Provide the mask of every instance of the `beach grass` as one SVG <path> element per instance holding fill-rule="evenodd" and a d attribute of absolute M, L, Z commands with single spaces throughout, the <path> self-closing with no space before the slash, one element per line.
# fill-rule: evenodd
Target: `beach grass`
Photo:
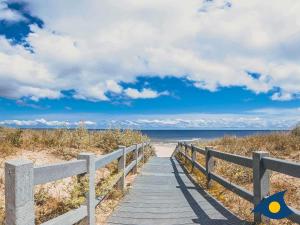
<path fill-rule="evenodd" d="M 194 144 L 200 147 L 210 146 L 214 149 L 229 153 L 251 157 L 253 151 L 266 151 L 270 153 L 270 156 L 278 158 L 300 162 L 300 127 L 297 127 L 289 132 L 277 132 L 266 134 L 253 135 L 245 137 L 226 136 L 215 140 L 196 142 Z M 199 184 L 227 207 L 241 218 L 251 221 L 253 217 L 252 211 L 253 205 L 225 188 L 219 184 L 213 181 L 210 189 L 206 189 L 206 177 L 200 172 L 196 170 L 193 170 L 193 175 Z M 285 190 L 287 190 L 285 196 L 285 200 L 288 205 L 300 210 L 299 201 L 300 203 L 300 183 L 299 179 L 275 172 L 271 172 L 270 182 L 271 180 L 270 188 L 271 186 L 270 194 Z M 222 160 L 216 159 L 214 171 L 228 180 L 243 187 L 252 192 L 252 185 L 253 181 L 252 170 L 238 165 L 226 162 Z M 278 225 L 289 225 L 294 224 L 286 219 L 277 221 L 272 219 L 271 224 Z M 197 161 L 204 166 L 205 162 L 204 156 L 197 154 Z M 180 159 L 190 172 L 192 168 L 192 165 L 181 158 Z"/>
<path fill-rule="evenodd" d="M 120 146 L 130 146 L 137 143 L 148 141 L 148 137 L 137 131 L 129 130 L 117 130 L 90 131 L 82 126 L 75 129 L 55 129 L 47 130 L 19 129 L 0 127 L 0 197 L 0 224 L 4 224 L 5 209 L 4 206 L 4 162 L 9 159 L 24 157 L 28 158 L 39 164 L 43 164 L 68 160 L 75 159 L 80 152 L 92 152 L 98 155 L 106 154 L 115 150 Z M 87 181 L 84 176 L 81 180 L 76 177 L 72 177 L 63 180 L 44 185 L 40 185 L 36 186 L 35 191 L 36 224 L 40 224 L 79 206 L 84 203 L 87 190 Z M 111 186 L 119 176 L 117 169 L 117 163 L 114 162 L 97 171 L 96 176 L 96 190 L 97 196 L 106 196 L 110 200 L 120 198 L 121 194 Z M 145 160 L 154 155 L 154 151 L 152 147 L 147 147 L 145 150 Z M 111 188 L 114 191 L 110 192 Z"/>

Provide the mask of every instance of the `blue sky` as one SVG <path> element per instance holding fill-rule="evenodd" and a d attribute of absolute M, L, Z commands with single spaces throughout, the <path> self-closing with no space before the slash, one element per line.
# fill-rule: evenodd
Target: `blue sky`
<path fill-rule="evenodd" d="M 71 1 L 55 2 L 21 1 L 0 1 L 0 125 L 23 127 L 75 127 L 83 120 L 89 128 L 183 129 L 289 129 L 300 121 L 300 82 L 299 49 L 300 27 L 295 21 L 300 18 L 294 10 L 285 10 L 280 1 L 267 1 L 262 4 L 258 1 L 249 2 L 239 1 L 188 1 L 175 3 L 170 1 L 125 1 L 116 5 L 109 1 L 81 1 L 75 7 Z M 300 3 L 292 1 L 284 5 L 287 9 L 300 8 Z M 280 29 L 280 24 L 286 26 L 284 30 Z M 278 19 L 271 19 L 275 14 Z"/>

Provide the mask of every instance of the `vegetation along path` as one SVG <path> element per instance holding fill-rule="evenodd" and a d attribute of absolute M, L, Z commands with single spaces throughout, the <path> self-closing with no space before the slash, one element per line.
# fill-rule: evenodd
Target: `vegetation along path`
<path fill-rule="evenodd" d="M 193 224 L 211 225 L 238 224 L 246 224 L 246 222 L 240 220 L 222 206 L 213 198 L 201 189 L 189 178 L 187 174 L 175 158 L 171 157 L 154 157 L 145 165 L 140 174 L 136 179 L 132 188 L 118 207 L 108 220 L 108 224 L 129 225 L 161 225 L 182 224 L 186 225 Z"/>

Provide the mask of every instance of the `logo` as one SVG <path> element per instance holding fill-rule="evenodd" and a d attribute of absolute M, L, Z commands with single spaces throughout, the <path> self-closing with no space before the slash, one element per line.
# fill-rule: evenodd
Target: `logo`
<path fill-rule="evenodd" d="M 260 213 L 269 218 L 274 219 L 280 219 L 285 218 L 289 216 L 294 213 L 290 209 L 286 204 L 284 200 L 284 195 L 286 191 L 282 191 L 268 197 L 264 199 L 254 208 L 252 212 L 259 213 Z"/>

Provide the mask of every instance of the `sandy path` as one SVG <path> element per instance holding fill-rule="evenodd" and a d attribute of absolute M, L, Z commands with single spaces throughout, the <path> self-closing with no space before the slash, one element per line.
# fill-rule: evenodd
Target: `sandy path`
<path fill-rule="evenodd" d="M 176 143 L 152 143 L 153 147 L 154 146 L 156 153 L 158 157 L 170 157 L 174 151 L 175 147 L 176 147 Z"/>

